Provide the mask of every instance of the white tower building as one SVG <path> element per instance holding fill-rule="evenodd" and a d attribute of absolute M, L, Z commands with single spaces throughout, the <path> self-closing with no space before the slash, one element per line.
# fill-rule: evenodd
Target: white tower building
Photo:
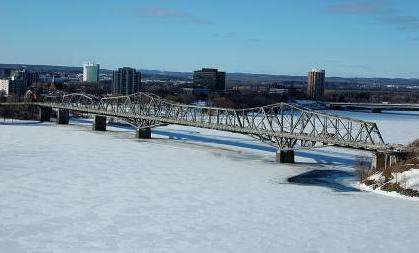
<path fill-rule="evenodd" d="M 100 66 L 99 64 L 91 63 L 90 62 L 88 63 L 83 65 L 83 82 L 98 83 L 99 81 L 99 74 Z"/>

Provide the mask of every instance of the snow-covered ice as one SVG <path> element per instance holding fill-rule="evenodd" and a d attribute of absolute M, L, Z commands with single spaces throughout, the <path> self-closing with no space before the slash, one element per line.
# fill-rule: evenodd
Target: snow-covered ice
<path fill-rule="evenodd" d="M 153 140 L 135 140 L 132 130 L 110 127 L 108 132 L 92 132 L 88 121 L 73 121 L 71 126 L 59 126 L 52 123 L 17 121 L 0 125 L 0 252 L 418 252 L 419 202 L 387 197 L 372 193 L 352 190 L 336 190 L 326 187 L 297 185 L 288 183 L 287 178 L 314 170 L 335 170 L 353 172 L 353 165 L 359 152 L 329 148 L 321 150 L 298 152 L 297 165 L 280 165 L 275 163 L 273 149 L 245 136 L 215 131 L 176 126 L 159 127 L 153 131 Z M 419 135 L 419 116 L 406 114 L 354 114 L 360 118 L 377 121 L 387 141 L 407 143 Z M 391 130 L 395 124 L 399 131 Z M 355 181 L 349 177 L 347 184 Z"/>

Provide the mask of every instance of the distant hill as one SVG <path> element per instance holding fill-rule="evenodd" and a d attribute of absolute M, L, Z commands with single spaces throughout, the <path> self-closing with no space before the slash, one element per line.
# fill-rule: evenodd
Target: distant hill
<path fill-rule="evenodd" d="M 278 75 L 259 74 L 239 73 L 227 73 L 227 81 L 250 82 L 254 82 L 261 83 L 266 82 L 270 83 L 271 82 L 305 82 L 308 78 L 305 76 L 300 76 Z M 333 77 L 327 77 L 327 83 L 351 83 L 378 84 L 391 84 L 410 85 L 414 84 L 419 85 L 419 79 L 385 78 L 355 78 Z"/>
<path fill-rule="evenodd" d="M 31 71 L 43 73 L 55 72 L 68 73 L 80 73 L 83 71 L 83 67 L 64 66 L 42 65 L 17 64 L 0 64 L 0 69 L 6 68 L 7 69 L 21 69 L 23 68 Z M 192 73 L 174 72 L 166 71 L 148 70 L 140 69 L 139 71 L 146 77 L 152 77 L 154 76 L 160 78 L 171 78 L 169 77 L 184 79 L 192 79 Z M 100 69 L 101 74 L 111 74 L 113 70 L 104 69 Z"/>
<path fill-rule="evenodd" d="M 30 71 L 41 72 L 56 72 L 75 73 L 79 73 L 83 71 L 82 67 L 77 67 L 61 66 L 41 65 L 37 65 L 17 64 L 0 64 L 0 68 L 19 69 L 20 69 L 24 68 Z"/>
<path fill-rule="evenodd" d="M 273 75 L 265 74 L 239 73 L 226 73 L 227 84 L 242 83 L 257 84 L 277 82 L 306 82 L 306 76 Z M 375 85 L 386 84 L 413 85 L 419 85 L 419 79 L 407 79 L 397 78 L 393 79 L 389 78 L 355 78 L 333 77 L 327 77 L 327 83 L 350 83 L 377 84 Z M 16 64 L 0 64 L 0 68 L 11 68 L 9 69 L 25 68 L 31 71 L 42 72 L 82 73 L 82 67 L 62 66 L 40 65 Z M 192 79 L 192 72 L 180 72 L 139 69 L 145 78 L 168 79 L 177 79 L 188 80 Z M 113 70 L 101 69 L 101 73 L 110 74 Z"/>

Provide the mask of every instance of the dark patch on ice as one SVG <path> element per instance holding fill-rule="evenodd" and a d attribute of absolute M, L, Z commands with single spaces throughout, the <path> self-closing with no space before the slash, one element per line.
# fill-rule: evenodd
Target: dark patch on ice
<path fill-rule="evenodd" d="M 303 185 L 309 185 L 326 187 L 336 191 L 343 192 L 355 192 L 360 190 L 353 187 L 344 185 L 341 181 L 346 178 L 353 178 L 356 176 L 354 172 L 349 172 L 337 170 L 313 170 L 308 172 L 292 177 L 287 180 L 290 183 L 298 184 Z"/>

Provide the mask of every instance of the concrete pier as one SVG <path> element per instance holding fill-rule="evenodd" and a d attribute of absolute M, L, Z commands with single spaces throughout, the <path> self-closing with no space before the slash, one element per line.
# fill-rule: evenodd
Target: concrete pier
<path fill-rule="evenodd" d="M 278 150 L 276 153 L 276 162 L 279 163 L 295 163 L 295 155 L 294 150 Z"/>
<path fill-rule="evenodd" d="M 39 120 L 42 122 L 49 122 L 51 118 L 51 116 L 52 108 L 50 107 L 40 107 L 39 112 Z"/>
<path fill-rule="evenodd" d="M 94 116 L 93 129 L 95 131 L 106 131 L 106 116 L 96 115 Z"/>
<path fill-rule="evenodd" d="M 69 112 L 68 110 L 60 109 L 59 108 L 57 118 L 58 124 L 64 125 L 68 125 L 69 123 Z"/>
<path fill-rule="evenodd" d="M 375 153 L 374 153 L 371 166 L 372 170 L 378 171 L 382 171 L 389 167 L 401 162 L 407 159 L 409 153 L 408 152 L 390 153 L 381 152 L 377 152 Z"/>
<path fill-rule="evenodd" d="M 147 127 L 149 128 L 138 128 L 136 131 L 136 138 L 141 139 L 151 139 L 151 128 Z"/>
<path fill-rule="evenodd" d="M 388 160 L 387 161 L 387 156 L 385 153 L 377 152 L 373 154 L 372 162 L 371 166 L 372 170 L 384 170 L 386 167 Z"/>

